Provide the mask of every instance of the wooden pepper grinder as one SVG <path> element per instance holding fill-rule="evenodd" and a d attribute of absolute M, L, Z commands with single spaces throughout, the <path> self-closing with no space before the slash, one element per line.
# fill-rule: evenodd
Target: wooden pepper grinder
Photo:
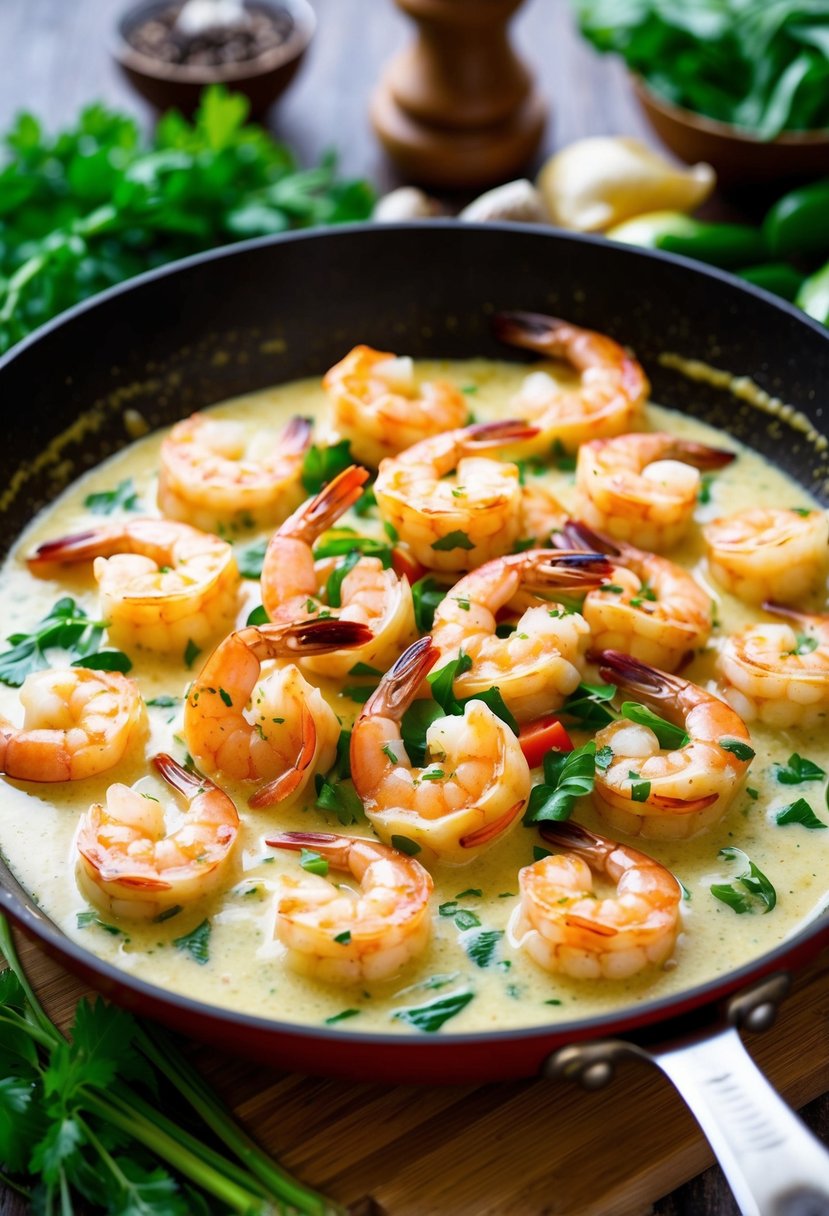
<path fill-rule="evenodd" d="M 535 88 L 531 76 L 508 43 L 507 24 L 523 0 L 395 0 L 399 7 L 417 22 L 417 40 L 389 63 L 372 98 L 370 113 L 374 130 L 404 176 L 412 181 L 445 189 L 466 189 L 486 186 L 512 178 L 531 160 L 545 128 L 546 106 Z"/>

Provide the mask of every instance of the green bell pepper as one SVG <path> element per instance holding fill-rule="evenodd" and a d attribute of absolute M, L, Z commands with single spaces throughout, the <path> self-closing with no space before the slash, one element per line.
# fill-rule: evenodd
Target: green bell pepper
<path fill-rule="evenodd" d="M 652 212 L 627 221 L 607 231 L 605 235 L 613 240 L 682 255 L 727 269 L 733 269 L 764 261 L 768 253 L 761 229 L 747 225 L 727 223 L 706 223 L 677 212 Z"/>
<path fill-rule="evenodd" d="M 795 301 L 804 279 L 804 275 L 785 262 L 769 262 L 738 271 L 738 276 L 748 282 L 790 301 Z"/>
<path fill-rule="evenodd" d="M 776 202 L 768 212 L 763 222 L 763 232 L 770 253 L 775 257 L 829 253 L 829 177 L 791 191 Z"/>

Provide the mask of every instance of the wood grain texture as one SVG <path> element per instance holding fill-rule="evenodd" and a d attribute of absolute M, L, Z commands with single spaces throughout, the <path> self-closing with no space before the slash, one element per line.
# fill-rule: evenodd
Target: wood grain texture
<path fill-rule="evenodd" d="M 592 1095 L 551 1083 L 427 1090 L 358 1086 L 262 1073 L 262 1069 L 194 1049 L 194 1057 L 256 1135 L 292 1169 L 349 1203 L 371 1194 L 393 1216 L 539 1216 L 543 1213 L 573 1216 L 732 1216 L 737 1210 L 717 1167 L 680 1186 L 711 1164 L 707 1144 L 667 1083 L 643 1066 L 626 1065 L 611 1088 Z M 382 191 L 401 183 L 370 132 L 367 102 L 384 63 L 411 38 L 411 25 L 389 0 L 312 0 L 320 25 L 300 76 L 269 119 L 272 131 L 294 148 L 303 164 L 315 163 L 327 148 L 337 147 L 343 174 L 366 176 Z M 148 125 L 152 115 L 119 75 L 107 52 L 112 27 L 126 0 L 1 0 L 0 5 L 0 130 L 23 108 L 37 112 L 51 129 L 72 122 L 79 108 L 94 98 L 134 111 Z M 527 0 L 513 26 L 514 42 L 552 107 L 540 158 L 580 137 L 592 134 L 634 134 L 654 142 L 618 63 L 599 59 L 575 33 L 566 0 Z M 810 974 L 771 1032 L 751 1041 L 752 1053 L 797 1108 L 829 1088 L 829 980 L 821 971 Z M 68 1019 L 81 988 L 29 946 L 25 953 L 44 999 L 62 1021 Z M 809 1125 L 829 1139 L 829 1096 L 806 1108 Z M 21 1216 L 23 1208 L 13 1195 L 0 1193 L 0 1216 Z"/>

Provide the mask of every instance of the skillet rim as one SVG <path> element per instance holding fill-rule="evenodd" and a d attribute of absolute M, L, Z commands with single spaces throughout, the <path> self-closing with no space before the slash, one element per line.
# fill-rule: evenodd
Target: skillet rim
<path fill-rule="evenodd" d="M 483 1047 L 489 1044 L 535 1041 L 547 1051 L 559 1043 L 637 1032 L 708 1007 L 748 985 L 752 980 L 786 967 L 793 954 L 817 955 L 829 942 L 829 908 L 825 908 L 779 945 L 743 965 L 676 994 L 625 1006 L 621 1012 L 532 1026 L 459 1033 L 448 1030 L 429 1036 L 354 1030 L 275 1020 L 204 1002 L 151 983 L 101 958 L 72 939 L 36 905 L 0 852 L 0 906 L 18 926 L 49 946 L 52 957 L 68 955 L 78 965 L 70 970 L 90 971 L 105 981 L 104 988 L 123 987 L 140 999 L 160 1004 L 179 1014 L 190 1014 L 284 1041 L 296 1039 L 354 1046 L 403 1047 L 421 1052 L 447 1051 L 456 1046 Z M 318 240 L 333 241 L 356 234 L 392 238 L 396 232 L 453 230 L 461 221 L 448 218 L 383 224 L 365 222 L 299 230 L 222 246 L 155 268 L 97 294 L 48 320 L 0 357 L 0 374 L 41 340 L 90 311 L 105 307 L 123 295 L 194 267 L 273 246 Z M 464 230 L 508 235 L 516 233 L 571 244 L 610 249 L 632 263 L 651 260 L 740 291 L 818 335 L 829 346 L 829 331 L 794 305 L 723 270 L 681 256 L 610 241 L 603 236 L 570 232 L 553 226 L 507 222 L 463 223 Z"/>

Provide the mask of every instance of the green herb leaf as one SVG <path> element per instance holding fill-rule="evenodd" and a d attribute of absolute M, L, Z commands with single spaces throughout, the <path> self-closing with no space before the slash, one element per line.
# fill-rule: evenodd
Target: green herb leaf
<path fill-rule="evenodd" d="M 626 701 L 622 703 L 620 711 L 623 718 L 648 727 L 655 735 L 661 748 L 675 750 L 686 746 L 690 740 L 685 730 L 667 721 L 642 704 L 630 701 Z"/>
<path fill-rule="evenodd" d="M 202 652 L 202 650 L 192 639 L 188 639 L 188 641 L 184 651 L 183 658 L 184 663 L 187 668 L 191 669 L 195 661 Z"/>
<path fill-rule="evenodd" d="M 97 649 L 103 633 L 104 622 L 91 620 L 83 609 L 70 597 L 64 597 L 57 601 L 31 634 L 18 633 L 7 637 L 13 648 L 0 654 L 0 682 L 13 687 L 20 687 L 28 675 L 51 666 L 46 651 L 60 648 L 75 657 L 87 656 Z"/>
<path fill-rule="evenodd" d="M 335 567 L 327 579 L 326 588 L 326 596 L 329 607 L 342 607 L 341 592 L 342 583 L 347 575 L 359 562 L 361 554 L 356 548 L 350 551 Z"/>
<path fill-rule="evenodd" d="M 640 775 L 634 771 L 629 771 L 628 776 L 631 782 L 631 797 L 634 802 L 645 802 L 649 798 L 651 790 L 651 785 L 650 781 L 640 779 Z"/>
<path fill-rule="evenodd" d="M 131 477 L 120 482 L 114 490 L 91 493 L 84 498 L 84 506 L 93 513 L 103 515 L 111 514 L 120 509 L 134 512 L 140 510 L 140 504 Z"/>
<path fill-rule="evenodd" d="M 572 812 L 576 799 L 592 792 L 595 778 L 595 742 L 591 741 L 569 753 L 550 751 L 544 759 L 545 782 L 532 789 L 523 820 L 525 825 L 551 820 L 566 820 Z"/>
<path fill-rule="evenodd" d="M 405 1022 L 421 1032 L 428 1033 L 435 1033 L 451 1018 L 458 1015 L 471 1002 L 475 994 L 471 992 L 460 992 L 441 997 L 424 1005 L 411 1007 L 397 1011 L 392 1017 Z"/>
<path fill-rule="evenodd" d="M 391 843 L 392 847 L 405 854 L 410 856 L 414 856 L 421 852 L 421 847 L 418 843 L 403 835 L 397 835 L 393 834 L 391 837 Z"/>
<path fill-rule="evenodd" d="M 450 713 L 457 703 L 454 694 L 453 687 L 455 678 L 472 669 L 473 663 L 471 657 L 460 650 L 458 657 L 450 661 L 439 669 L 428 674 L 427 680 L 431 687 L 434 700 L 442 707 L 445 713 Z"/>
<path fill-rule="evenodd" d="M 258 540 L 236 551 L 235 555 L 240 576 L 247 579 L 258 580 L 261 576 L 268 544 L 268 540 Z"/>
<path fill-rule="evenodd" d="M 596 769 L 603 774 L 606 773 L 613 761 L 614 755 L 612 748 L 608 745 L 603 745 L 596 753 L 595 761 Z"/>
<path fill-rule="evenodd" d="M 401 733 L 406 752 L 413 766 L 420 769 L 425 763 L 427 746 L 426 739 L 428 728 L 435 721 L 445 716 L 444 710 L 434 701 L 418 699 L 404 713 L 401 723 Z"/>
<path fill-rule="evenodd" d="M 320 774 L 315 774 L 316 807 L 334 813 L 341 825 L 346 826 L 362 821 L 365 817 L 362 802 L 350 780 L 337 780 L 329 781 Z"/>
<path fill-rule="evenodd" d="M 772 766 L 777 782 L 784 784 L 799 784 L 803 782 L 822 780 L 826 775 L 825 770 L 811 760 L 802 757 L 796 753 L 792 753 L 785 765 L 775 762 Z"/>
<path fill-rule="evenodd" d="M 475 547 L 474 543 L 470 538 L 467 533 L 461 530 L 454 530 L 432 543 L 431 548 L 436 551 L 452 551 L 456 549 L 471 550 Z"/>
<path fill-rule="evenodd" d="M 204 919 L 200 924 L 189 933 L 173 940 L 173 944 L 177 949 L 189 954 L 194 961 L 200 965 L 205 965 L 209 960 L 209 945 L 212 925 L 208 919 Z"/>
<path fill-rule="evenodd" d="M 348 1008 L 328 1017 L 324 1019 L 325 1025 L 332 1025 L 359 1015 L 361 1010 L 353 1008 Z"/>
<path fill-rule="evenodd" d="M 798 656 L 814 652 L 817 648 L 818 644 L 818 640 L 815 636 L 803 634 L 797 634 L 795 648 L 788 653 Z"/>
<path fill-rule="evenodd" d="M 578 725 L 582 729 L 595 731 L 616 720 L 616 715 L 606 706 L 616 693 L 616 686 L 609 684 L 594 685 L 581 683 L 573 694 L 567 698 L 560 712 L 570 723 Z"/>
<path fill-rule="evenodd" d="M 312 445 L 307 449 L 303 461 L 301 475 L 302 484 L 308 494 L 316 494 L 329 482 L 353 463 L 349 441 L 345 439 L 332 445 L 322 446 Z"/>
<path fill-rule="evenodd" d="M 463 941 L 464 948 L 471 961 L 480 968 L 486 968 L 493 962 L 498 945 L 504 935 L 503 930 L 481 930 L 480 932 L 472 935 Z"/>
<path fill-rule="evenodd" d="M 259 626 L 269 623 L 270 619 L 263 605 L 259 605 L 252 609 L 247 618 L 246 623 L 247 626 Z"/>
<path fill-rule="evenodd" d="M 775 821 L 778 825 L 799 824 L 810 830 L 825 829 L 828 825 L 818 818 L 808 802 L 802 798 L 776 810 L 774 816 Z"/>
<path fill-rule="evenodd" d="M 378 669 L 362 662 L 358 662 L 349 670 L 348 674 L 357 677 L 371 677 L 380 678 L 384 673 Z"/>
<path fill-rule="evenodd" d="M 352 935 L 350 930 L 345 930 L 334 936 L 333 941 L 338 944 L 345 945 L 351 943 Z"/>
<path fill-rule="evenodd" d="M 126 654 L 119 650 L 104 650 L 73 660 L 71 666 L 127 674 L 132 668 L 132 662 Z"/>
<path fill-rule="evenodd" d="M 741 849 L 731 846 L 719 850 L 719 857 L 740 862 L 743 866 L 743 872 L 735 878 L 731 884 L 713 884 L 710 889 L 713 896 L 726 904 L 739 914 L 755 912 L 759 909 L 764 914 L 771 911 L 776 906 L 776 890 L 768 879 Z"/>
<path fill-rule="evenodd" d="M 734 739 L 720 739 L 718 742 L 720 747 L 724 750 L 733 754 L 741 761 L 749 761 L 753 759 L 756 753 L 753 748 L 743 741 Z"/>
<path fill-rule="evenodd" d="M 419 633 L 424 634 L 429 633 L 433 626 L 435 610 L 446 594 L 447 588 L 439 583 L 432 576 L 427 576 L 415 582 L 412 586 L 412 593 L 416 622 Z"/>

